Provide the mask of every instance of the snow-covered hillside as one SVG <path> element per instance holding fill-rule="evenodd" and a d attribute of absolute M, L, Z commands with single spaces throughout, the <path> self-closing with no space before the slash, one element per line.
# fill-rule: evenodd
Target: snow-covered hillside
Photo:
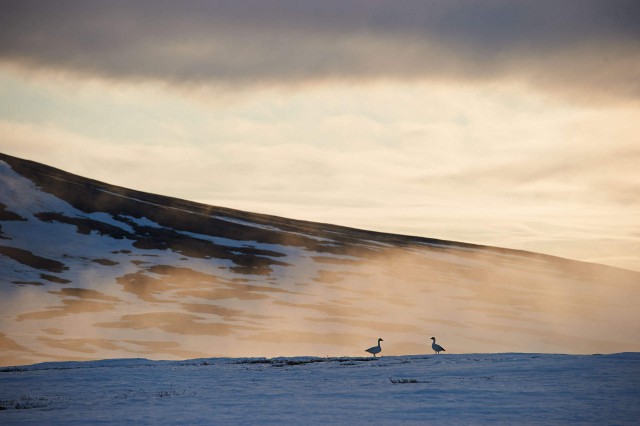
<path fill-rule="evenodd" d="M 231 210 L 121 188 L 76 176 L 47 166 L 0 154 L 0 365 L 20 365 L 44 361 L 142 357 L 158 359 L 265 356 L 360 356 L 382 336 L 382 355 L 430 354 L 430 336 L 436 336 L 448 353 L 521 352 L 606 353 L 640 350 L 640 322 L 637 318 L 637 302 L 640 298 L 640 273 L 531 253 L 438 240 L 380 233 Z"/>
<path fill-rule="evenodd" d="M 185 361 L 151 361 L 142 359 L 49 363 L 21 368 L 0 368 L 0 423 L 6 426 L 15 424 L 78 425 L 98 424 L 137 425 L 180 424 L 196 425 L 227 424 L 382 424 L 435 424 L 439 425 L 514 424 L 563 425 L 571 424 L 636 425 L 640 416 L 640 353 L 610 355 L 483 354 L 414 356 L 371 358 L 202 359 Z"/>

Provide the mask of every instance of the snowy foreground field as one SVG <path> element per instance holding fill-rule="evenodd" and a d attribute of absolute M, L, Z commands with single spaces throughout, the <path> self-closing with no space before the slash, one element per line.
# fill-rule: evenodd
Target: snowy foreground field
<path fill-rule="evenodd" d="M 154 361 L 139 359 L 48 363 L 0 369 L 0 424 L 271 424 L 513 424 L 638 424 L 640 417 L 640 352 L 605 355 L 586 355 L 512 354 L 488 354 L 434 355 L 370 358 L 282 358 L 202 359 L 183 361 Z"/>

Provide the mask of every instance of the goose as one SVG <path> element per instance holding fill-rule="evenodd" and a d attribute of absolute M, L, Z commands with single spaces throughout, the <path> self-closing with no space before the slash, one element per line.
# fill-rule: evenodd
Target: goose
<path fill-rule="evenodd" d="M 433 340 L 432 347 L 436 354 L 439 354 L 440 351 L 445 351 L 445 349 L 441 346 L 437 344 L 436 345 L 436 341 L 435 337 L 431 337 L 431 340 Z"/>
<path fill-rule="evenodd" d="M 368 349 L 365 351 L 370 353 L 375 357 L 377 356 L 375 355 L 381 352 L 381 348 L 380 343 L 384 339 L 380 338 L 379 337 L 377 346 L 374 346 Z"/>

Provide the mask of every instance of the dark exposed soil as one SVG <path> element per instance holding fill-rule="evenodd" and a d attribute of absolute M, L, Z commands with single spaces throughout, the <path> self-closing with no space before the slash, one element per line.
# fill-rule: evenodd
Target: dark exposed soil
<path fill-rule="evenodd" d="M 0 254 L 9 257 L 18 262 L 27 266 L 37 269 L 45 270 L 56 273 L 61 273 L 68 268 L 61 262 L 35 255 L 29 251 L 12 247 L 0 246 Z"/>

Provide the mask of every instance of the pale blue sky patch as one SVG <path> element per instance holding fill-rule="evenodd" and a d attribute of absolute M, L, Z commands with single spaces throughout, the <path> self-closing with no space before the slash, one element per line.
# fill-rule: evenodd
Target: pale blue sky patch
<path fill-rule="evenodd" d="M 147 144 L 157 144 L 169 139 L 173 143 L 202 141 L 202 136 L 198 137 L 197 133 L 206 125 L 206 112 L 192 103 L 177 96 L 169 96 L 160 89 L 150 84 L 134 86 L 98 81 L 73 83 L 61 77 L 23 78 L 13 72 L 0 69 L 0 84 L 2 95 L 0 99 L 0 118 L 35 125 L 54 125 L 87 138 L 102 138 L 111 140 L 116 144 L 133 142 Z"/>

